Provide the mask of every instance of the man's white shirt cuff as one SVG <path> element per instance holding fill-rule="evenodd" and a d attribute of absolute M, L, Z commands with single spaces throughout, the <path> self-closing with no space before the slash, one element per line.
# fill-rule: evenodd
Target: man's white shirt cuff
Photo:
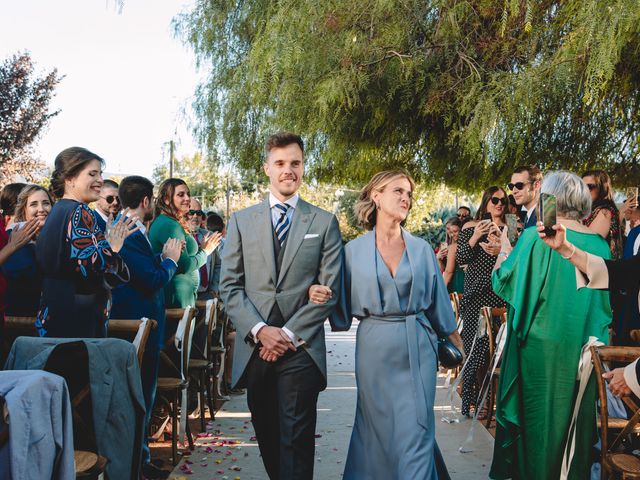
<path fill-rule="evenodd" d="M 256 345 L 259 341 L 257 337 L 257 334 L 262 327 L 268 325 L 264 322 L 258 322 L 251 330 L 251 335 Z"/>

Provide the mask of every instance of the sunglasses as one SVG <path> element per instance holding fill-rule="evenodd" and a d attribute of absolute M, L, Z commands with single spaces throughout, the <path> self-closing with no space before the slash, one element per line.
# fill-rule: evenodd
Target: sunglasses
<path fill-rule="evenodd" d="M 586 185 L 590 192 L 591 191 L 596 190 L 598 188 L 597 185 L 589 183 L 587 184 Z"/>
<path fill-rule="evenodd" d="M 196 215 L 203 216 L 205 215 L 203 210 L 194 210 L 190 209 L 188 213 L 188 215 Z"/>
<path fill-rule="evenodd" d="M 507 186 L 510 191 L 513 191 L 514 189 L 521 190 L 523 189 L 525 185 L 533 183 L 530 181 L 527 182 L 523 182 L 509 183 Z"/>
<path fill-rule="evenodd" d="M 119 204 L 120 204 L 120 201 L 119 196 L 115 195 L 109 195 L 105 197 L 99 197 L 102 198 L 109 204 L 115 203 L 114 202 L 114 201 Z"/>
<path fill-rule="evenodd" d="M 493 205 L 497 205 L 500 203 L 504 206 L 508 205 L 507 204 L 507 200 L 506 198 L 492 197 L 491 196 L 490 200 Z"/>

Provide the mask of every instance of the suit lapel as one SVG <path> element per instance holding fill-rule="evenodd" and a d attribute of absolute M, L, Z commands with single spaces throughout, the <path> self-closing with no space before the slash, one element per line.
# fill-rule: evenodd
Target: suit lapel
<path fill-rule="evenodd" d="M 273 227 L 269 202 L 269 196 L 259 205 L 257 210 L 253 214 L 254 224 L 256 227 L 258 238 L 263 239 L 263 243 L 264 247 L 261 250 L 265 261 L 273 281 L 274 285 L 277 283 L 276 262 L 273 244 Z"/>
<path fill-rule="evenodd" d="M 301 199 L 299 199 L 293 214 L 290 228 L 287 237 L 285 249 L 279 276 L 277 281 L 277 285 L 282 281 L 291 265 L 296 254 L 301 245 L 308 230 L 315 214 L 311 213 L 308 204 Z"/>

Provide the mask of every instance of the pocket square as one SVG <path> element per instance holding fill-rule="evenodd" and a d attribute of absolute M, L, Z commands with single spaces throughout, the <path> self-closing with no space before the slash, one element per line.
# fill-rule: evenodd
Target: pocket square
<path fill-rule="evenodd" d="M 305 240 L 308 239 L 315 238 L 319 237 L 319 234 L 305 234 L 304 238 Z"/>

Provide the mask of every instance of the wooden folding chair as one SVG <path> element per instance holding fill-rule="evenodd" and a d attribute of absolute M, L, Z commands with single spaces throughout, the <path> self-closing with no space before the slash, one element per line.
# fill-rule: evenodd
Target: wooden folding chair
<path fill-rule="evenodd" d="M 212 339 L 210 347 L 210 354 L 214 364 L 214 372 L 216 393 L 219 399 L 226 401 L 230 400 L 230 398 L 226 391 L 226 384 L 223 388 L 224 380 L 224 374 L 227 358 L 226 340 L 228 332 L 229 324 L 228 319 L 225 313 L 222 301 L 218 301 L 219 313 L 219 317 L 221 326 L 219 335 L 216 339 Z"/>
<path fill-rule="evenodd" d="M 151 331 L 158 327 L 156 320 L 143 318 L 138 320 L 121 319 L 117 320 L 109 320 L 107 336 L 112 337 L 130 340 L 136 348 L 139 366 L 142 369 L 143 356 L 146 348 L 146 344 L 150 335 Z"/>
<path fill-rule="evenodd" d="M 206 300 L 197 300 L 196 305 L 199 312 L 202 312 L 205 325 L 207 330 L 204 348 L 206 359 L 190 359 L 189 364 L 189 369 L 197 375 L 199 384 L 199 394 L 201 431 L 206 431 L 205 418 L 205 396 L 211 420 L 215 420 L 215 414 L 213 398 L 213 392 L 211 384 L 211 377 L 213 376 L 214 362 L 210 347 L 213 333 L 217 325 L 218 315 L 218 298 Z"/>
<path fill-rule="evenodd" d="M 481 314 L 485 323 L 485 327 L 488 335 L 489 345 L 489 360 L 492 361 L 496 352 L 497 344 L 497 336 L 499 329 L 494 328 L 494 318 L 500 318 L 501 325 L 506 324 L 507 317 L 505 308 L 487 307 L 481 307 Z M 491 384 L 489 395 L 487 401 L 487 410 L 486 427 L 490 428 L 496 400 L 497 389 L 500 372 L 500 368 L 498 364 L 490 380 Z M 490 362 L 489 367 L 489 373 L 491 373 L 492 364 Z"/>
<path fill-rule="evenodd" d="M 635 456 L 620 451 L 621 441 L 631 433 L 640 433 L 640 408 L 630 396 L 622 399 L 632 416 L 628 419 L 609 417 L 608 413 L 606 389 L 608 388 L 602 374 L 606 372 L 605 363 L 609 362 L 615 364 L 628 364 L 640 357 L 640 347 L 592 346 L 591 351 L 598 391 L 598 397 L 600 405 L 600 413 L 599 417 L 601 444 L 601 479 L 607 480 L 618 476 L 624 480 L 631 479 L 640 479 L 640 460 Z M 619 432 L 611 442 L 610 437 L 612 431 Z"/>
<path fill-rule="evenodd" d="M 189 423 L 186 401 L 186 394 L 189 384 L 188 372 L 192 338 L 195 327 L 195 317 L 198 310 L 194 308 L 188 307 L 184 309 L 167 309 L 167 321 L 175 320 L 177 315 L 181 315 L 176 333 L 172 338 L 180 355 L 180 377 L 159 377 L 157 387 L 158 394 L 166 399 L 170 407 L 172 422 L 172 456 L 173 466 L 178 463 L 177 456 L 178 424 L 178 409 L 182 403 L 181 420 L 185 427 L 189 447 L 192 451 L 194 446 Z"/>

